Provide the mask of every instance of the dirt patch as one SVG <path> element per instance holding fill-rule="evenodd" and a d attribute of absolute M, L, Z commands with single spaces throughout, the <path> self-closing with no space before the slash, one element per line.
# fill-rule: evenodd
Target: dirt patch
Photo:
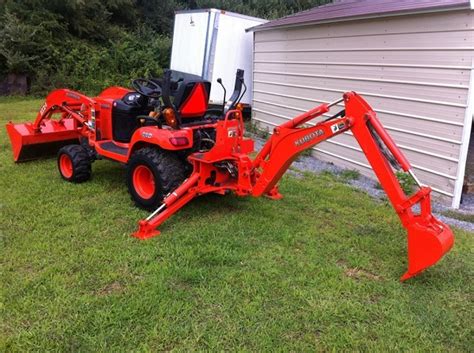
<path fill-rule="evenodd" d="M 348 262 L 343 259 L 339 259 L 336 261 L 337 265 L 338 265 L 344 269 L 344 274 L 348 277 L 358 280 L 362 279 L 363 278 L 367 278 L 372 280 L 379 281 L 383 279 L 383 277 L 375 274 L 369 271 L 356 267 L 353 268 L 348 266 Z"/>
<path fill-rule="evenodd" d="M 368 271 L 358 268 L 347 268 L 343 271 L 346 276 L 354 279 L 359 280 L 363 278 L 368 278 L 372 280 L 378 281 L 382 279 L 382 277 L 378 275 L 376 275 Z"/>
<path fill-rule="evenodd" d="M 101 289 L 97 292 L 97 295 L 102 296 L 106 296 L 111 294 L 115 294 L 122 293 L 124 290 L 124 288 L 122 284 L 116 281 L 107 285 Z"/>
<path fill-rule="evenodd" d="M 371 295 L 368 300 L 368 303 L 372 304 L 376 304 L 380 302 L 383 298 L 383 296 L 381 295 Z"/>
<path fill-rule="evenodd" d="M 185 280 L 179 279 L 175 279 L 171 281 L 170 281 L 168 285 L 169 289 L 172 291 L 188 291 L 192 290 L 192 285 Z"/>

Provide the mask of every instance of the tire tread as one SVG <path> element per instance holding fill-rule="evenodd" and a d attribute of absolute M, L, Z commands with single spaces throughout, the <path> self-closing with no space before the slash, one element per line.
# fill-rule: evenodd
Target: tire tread
<path fill-rule="evenodd" d="M 176 155 L 168 151 L 152 147 L 144 147 L 133 153 L 129 161 L 129 165 L 134 163 L 137 159 L 142 160 L 146 160 L 150 162 L 156 170 L 157 176 L 159 180 L 160 198 L 152 205 L 145 205 L 138 199 L 134 197 L 131 176 L 132 171 L 128 168 L 127 185 L 132 199 L 138 207 L 150 210 L 155 209 L 161 202 L 164 197 L 178 187 L 183 182 L 186 177 L 186 172 L 184 164 L 179 159 Z"/>
<path fill-rule="evenodd" d="M 73 166 L 73 175 L 68 181 L 76 183 L 81 183 L 86 181 L 90 179 L 91 175 L 91 160 L 85 148 L 79 145 L 68 145 L 61 148 L 58 153 L 58 157 L 62 154 L 67 154 L 71 159 Z"/>

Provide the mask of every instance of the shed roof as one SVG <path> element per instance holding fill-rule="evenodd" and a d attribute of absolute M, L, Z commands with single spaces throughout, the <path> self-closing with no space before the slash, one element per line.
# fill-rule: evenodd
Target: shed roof
<path fill-rule="evenodd" d="M 250 30 L 256 31 L 280 27 L 331 22 L 361 18 L 396 15 L 435 11 L 440 11 L 470 8 L 470 0 L 337 0 L 333 3 L 327 4 L 271 21 L 261 25 L 254 27 Z"/>

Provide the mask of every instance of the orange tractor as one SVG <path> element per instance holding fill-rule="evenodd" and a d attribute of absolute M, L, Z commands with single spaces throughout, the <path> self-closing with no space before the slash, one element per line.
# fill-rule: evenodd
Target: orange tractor
<path fill-rule="evenodd" d="M 281 199 L 277 183 L 300 153 L 323 141 L 350 130 L 367 158 L 408 234 L 408 270 L 400 279 L 405 280 L 418 274 L 441 259 L 452 248 L 454 237 L 449 227 L 435 218 L 431 213 L 430 188 L 421 184 L 415 176 L 409 163 L 378 120 L 375 113 L 364 99 L 354 92 L 348 92 L 334 102 L 321 105 L 284 123 L 274 129 L 273 134 L 254 159 L 249 156 L 254 150 L 254 140 L 245 137 L 242 113 L 238 104 L 244 82 L 243 73 L 238 70 L 234 92 L 229 101 L 218 111 L 208 111 L 209 83 L 197 77 L 175 72 L 167 71 L 162 80 L 137 79 L 133 81 L 134 90 L 117 87 L 108 88 L 95 98 L 90 98 L 76 92 L 63 89 L 50 93 L 33 124 L 7 124 L 15 161 L 29 159 L 43 152 L 48 147 L 67 144 L 58 151 L 58 166 L 61 176 L 68 181 L 81 182 L 90 178 L 91 164 L 96 159 L 107 158 L 127 165 L 127 184 L 131 195 L 137 206 L 154 210 L 146 219 L 139 221 L 138 229 L 133 235 L 141 240 L 160 234 L 156 228 L 195 197 L 208 193 L 228 194 L 233 193 L 239 196 L 266 196 L 272 199 Z M 393 169 L 399 169 L 411 174 L 420 188 L 413 195 L 406 195 L 401 188 Z M 344 108 L 330 117 L 322 118 L 308 128 L 307 123 L 326 114 L 329 109 L 343 102 Z M 51 119 L 54 114 L 59 115 L 59 120 Z"/>

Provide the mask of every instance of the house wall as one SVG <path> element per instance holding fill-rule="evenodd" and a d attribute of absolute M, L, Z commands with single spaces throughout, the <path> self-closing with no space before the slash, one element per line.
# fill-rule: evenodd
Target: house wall
<path fill-rule="evenodd" d="M 316 105 L 338 99 L 344 91 L 356 91 L 365 97 L 377 113 L 384 126 L 411 162 L 417 175 L 422 182 L 430 185 L 438 196 L 457 207 L 460 201 L 455 196 L 462 187 L 463 169 L 465 161 L 462 151 L 467 148 L 470 134 L 463 133 L 464 129 L 471 129 L 472 113 L 468 114 L 469 87 L 473 69 L 474 47 L 474 19 L 472 10 L 458 11 L 399 16 L 259 31 L 255 32 L 254 50 L 253 103 L 253 119 L 269 127 L 276 125 Z M 351 134 L 347 132 L 333 139 L 315 146 L 314 153 L 318 158 L 374 176 L 365 157 Z M 461 185 L 455 181 L 461 178 Z"/>

